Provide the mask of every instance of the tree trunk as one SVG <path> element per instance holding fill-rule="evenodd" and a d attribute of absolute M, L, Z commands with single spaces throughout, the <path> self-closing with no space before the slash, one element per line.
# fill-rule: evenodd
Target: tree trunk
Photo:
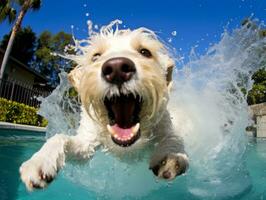
<path fill-rule="evenodd" d="M 21 10 L 14 26 L 12 29 L 12 31 L 7 47 L 2 61 L 0 73 L 0 80 L 2 80 L 4 73 L 7 62 L 13 45 L 14 39 L 16 35 L 16 34 L 19 30 L 23 19 L 30 5 L 31 0 L 26 0 L 22 6 Z"/>

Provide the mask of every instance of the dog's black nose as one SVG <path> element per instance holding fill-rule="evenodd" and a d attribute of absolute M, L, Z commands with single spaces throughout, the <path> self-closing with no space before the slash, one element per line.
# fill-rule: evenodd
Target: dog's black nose
<path fill-rule="evenodd" d="M 163 174 L 163 178 L 168 179 L 171 177 L 171 172 L 169 171 L 164 171 Z"/>
<path fill-rule="evenodd" d="M 103 64 L 102 69 L 102 75 L 105 80 L 110 83 L 120 85 L 127 81 L 129 81 L 136 72 L 135 64 L 130 59 L 123 57 L 115 57 L 117 58 L 112 58 L 108 60 Z"/>

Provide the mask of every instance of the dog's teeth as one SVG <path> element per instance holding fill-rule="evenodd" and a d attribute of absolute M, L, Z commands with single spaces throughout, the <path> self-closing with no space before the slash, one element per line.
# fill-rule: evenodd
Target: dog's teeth
<path fill-rule="evenodd" d="M 112 134 L 113 135 L 115 135 L 115 132 L 109 124 L 107 124 L 107 128 L 108 132 Z"/>
<path fill-rule="evenodd" d="M 132 129 L 132 133 L 135 134 L 137 133 L 140 127 L 140 124 L 138 122 Z"/>
<path fill-rule="evenodd" d="M 132 132 L 130 135 L 130 137 L 131 139 L 134 135 Z"/>

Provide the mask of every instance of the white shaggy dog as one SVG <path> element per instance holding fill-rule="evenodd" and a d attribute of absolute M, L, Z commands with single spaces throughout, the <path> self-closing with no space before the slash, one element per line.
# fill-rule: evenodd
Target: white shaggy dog
<path fill-rule="evenodd" d="M 36 188 L 43 188 L 54 179 L 59 170 L 64 166 L 66 158 L 70 156 L 85 159 L 91 158 L 97 146 L 102 146 L 119 156 L 149 148 L 153 149 L 150 162 L 150 167 L 156 176 L 170 180 L 185 172 L 188 167 L 188 158 L 185 153 L 182 140 L 178 135 L 178 130 L 175 130 L 171 120 L 170 114 L 167 109 L 168 95 L 171 84 L 174 63 L 166 49 L 153 32 L 144 28 L 133 30 L 114 30 L 108 29 L 92 36 L 87 46 L 82 48 L 83 54 L 71 57 L 79 65 L 69 73 L 69 79 L 79 94 L 82 104 L 82 109 L 80 125 L 75 136 L 69 136 L 62 134 L 58 134 L 48 139 L 41 149 L 20 167 L 21 178 L 29 190 Z"/>

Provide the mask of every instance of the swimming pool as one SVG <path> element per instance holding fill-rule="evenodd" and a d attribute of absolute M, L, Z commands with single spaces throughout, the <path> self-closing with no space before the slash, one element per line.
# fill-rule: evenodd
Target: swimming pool
<path fill-rule="evenodd" d="M 41 190 L 29 193 L 19 179 L 19 174 L 18 169 L 21 163 L 27 159 L 36 151 L 40 148 L 44 141 L 44 134 L 24 131 L 20 131 L 0 130 L 0 199 L 3 200 L 33 200 L 47 199 L 52 200 L 65 199 L 63 200 L 77 199 L 81 200 L 86 199 L 101 199 L 105 197 L 92 191 L 88 188 L 74 182 L 62 172 L 48 188 Z M 266 140 L 250 138 L 245 157 L 247 168 L 249 172 L 251 180 L 251 187 L 244 192 L 234 197 L 226 198 L 229 199 L 266 199 Z M 133 197 L 125 197 L 122 199 L 150 199 L 154 200 L 165 199 L 201 199 L 201 198 L 190 193 L 184 185 L 191 178 L 188 174 L 187 176 L 181 177 L 172 184 L 165 184 L 157 189 L 143 196 Z M 111 180 L 106 177 L 107 183 L 111 184 L 116 180 Z M 217 196 L 212 196 L 208 199 L 217 199 Z M 100 166 L 102 171 L 104 170 L 104 166 Z"/>

